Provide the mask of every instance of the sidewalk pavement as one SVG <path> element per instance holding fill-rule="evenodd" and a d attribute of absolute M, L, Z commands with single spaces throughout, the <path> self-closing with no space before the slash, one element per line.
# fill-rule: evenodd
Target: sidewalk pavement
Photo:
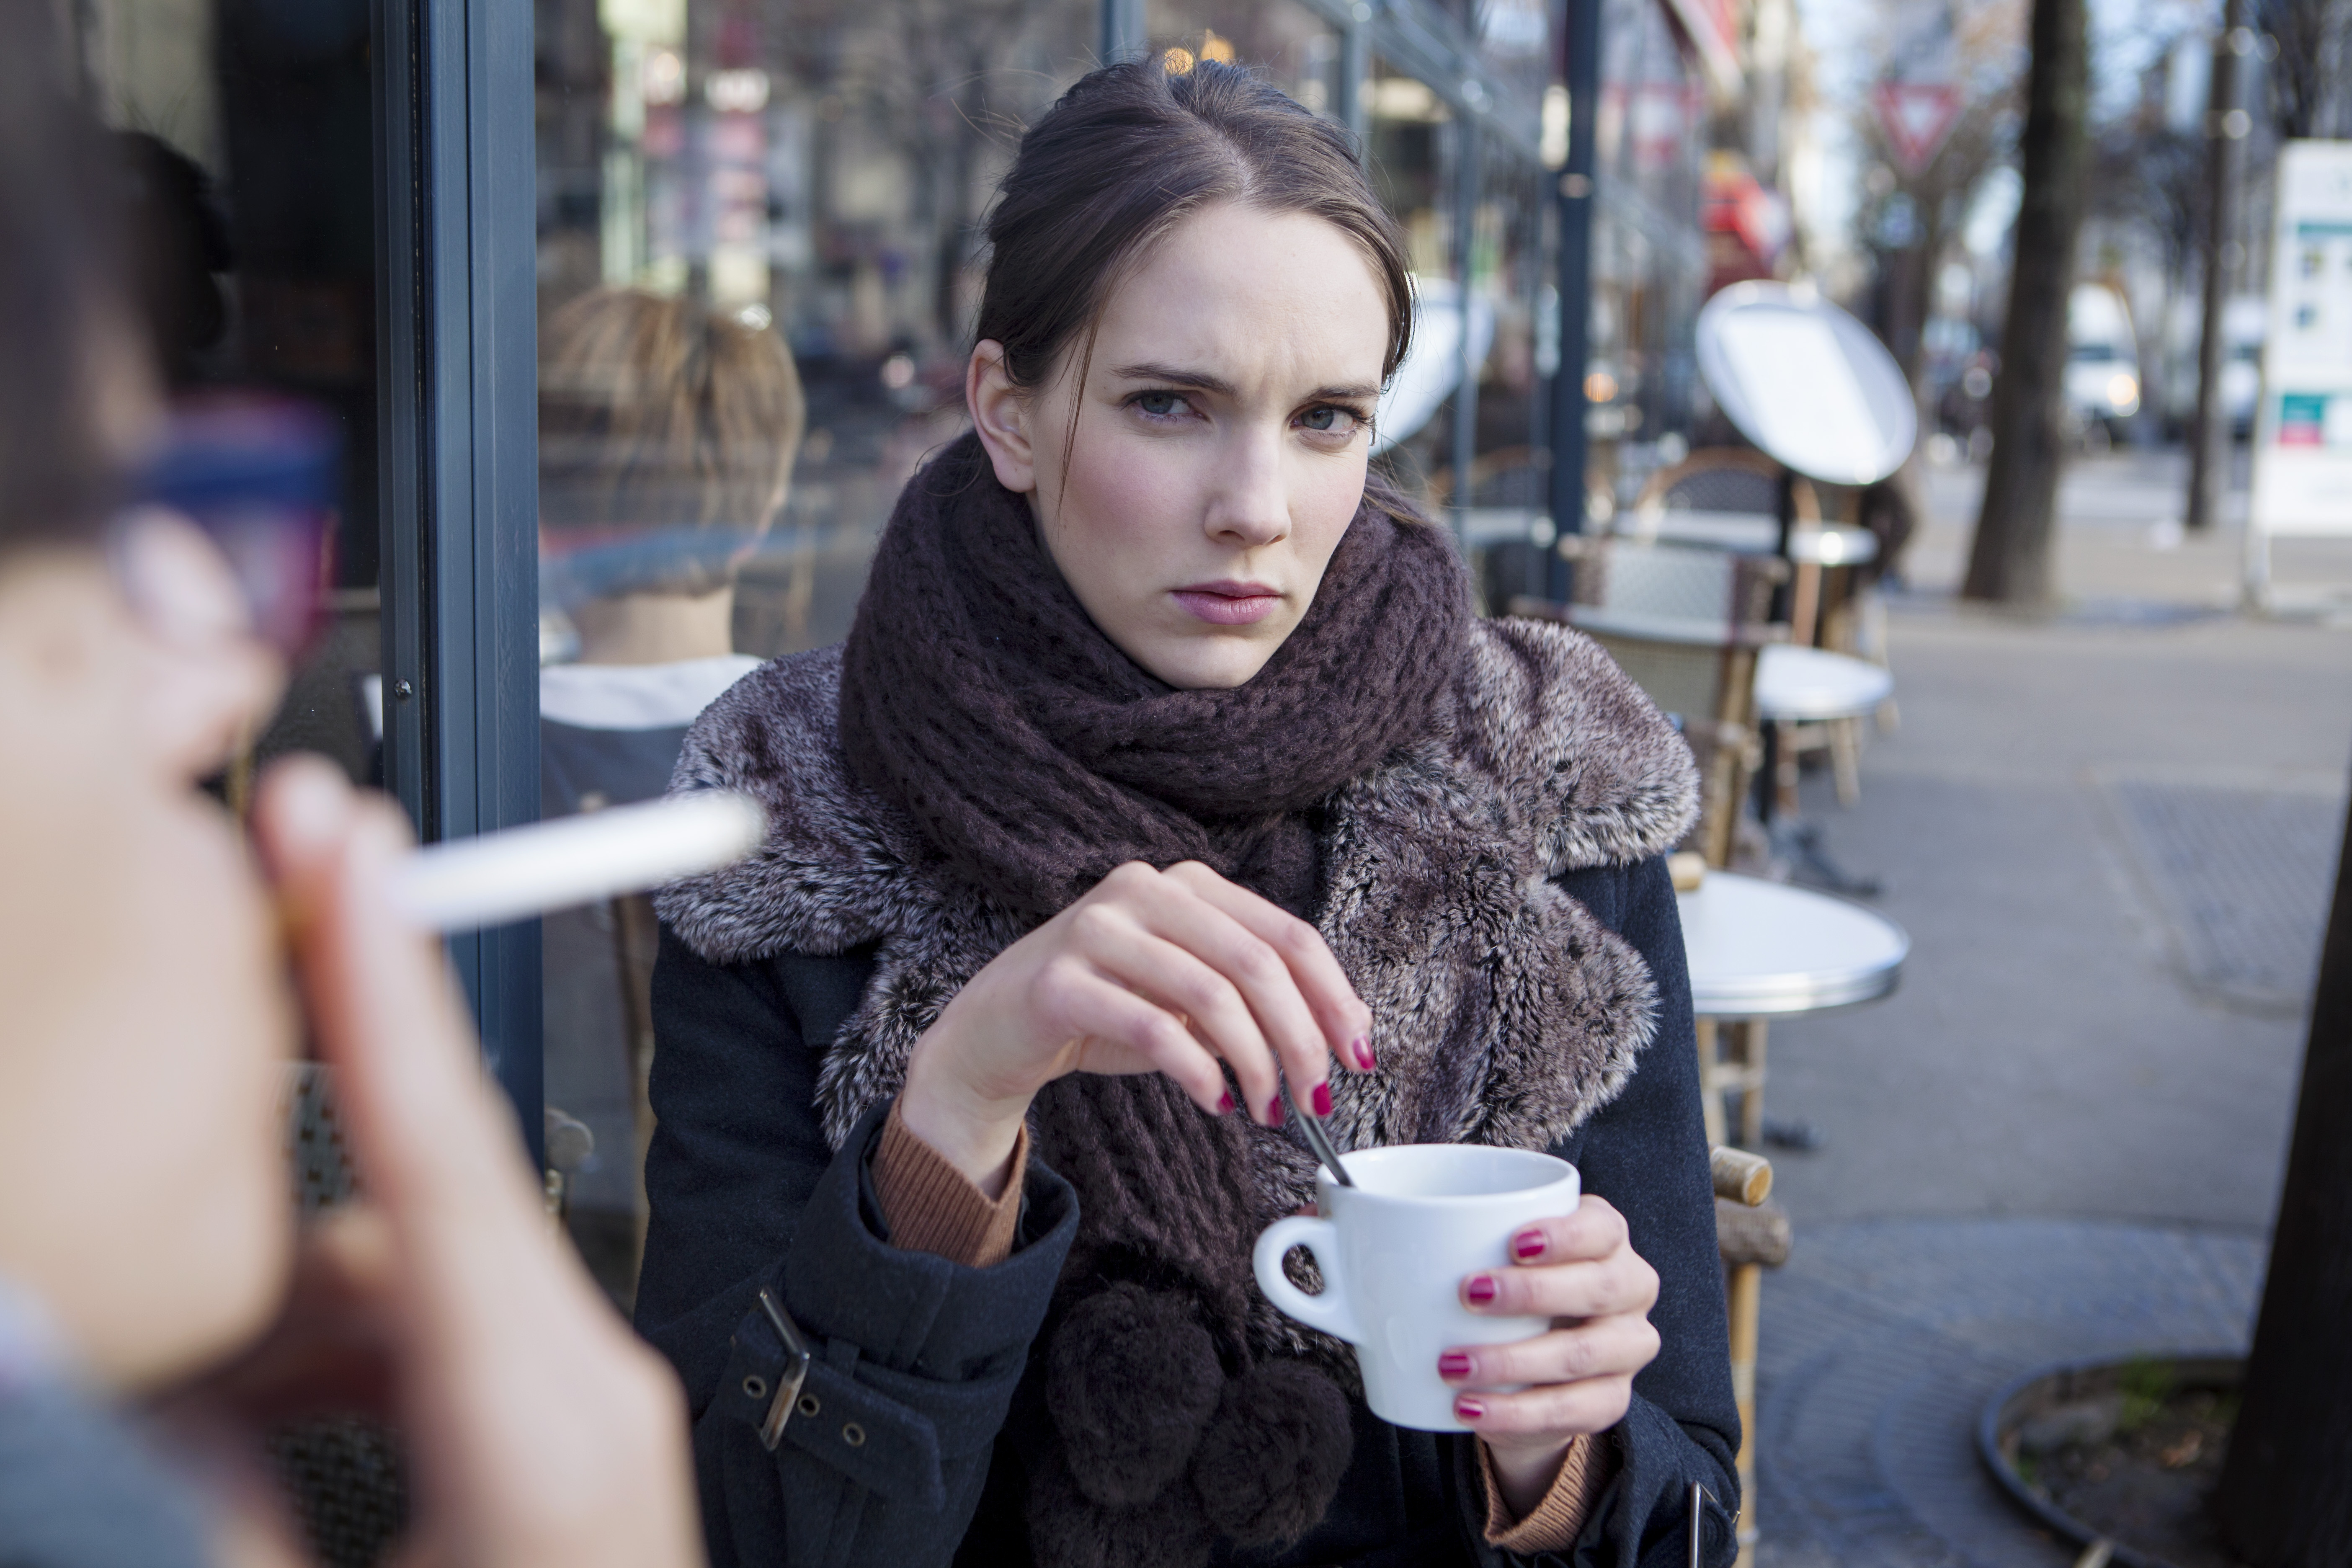
<path fill-rule="evenodd" d="M 1869 741 L 1859 805 L 1841 811 L 1823 779 L 1807 781 L 1805 805 L 1843 867 L 1886 884 L 1875 903 L 1914 939 L 1902 988 L 1883 1004 L 1774 1026 L 1768 1103 L 1774 1118 L 1809 1121 L 1824 1139 L 1819 1151 L 1769 1150 L 1798 1238 L 1790 1264 L 1767 1280 L 1759 1384 L 1761 1564 L 2066 1563 L 2074 1554 L 2026 1528 L 1978 1471 L 1970 1445 L 1977 1409 L 2010 1376 L 2061 1358 L 2126 1350 L 2241 1346 L 2250 1331 L 2300 1061 L 2305 1005 L 2352 774 L 2352 630 L 2317 619 L 2259 623 L 2235 615 L 2236 538 L 2179 539 L 2179 454 L 2123 453 L 2075 464 L 2061 494 L 2061 614 L 2026 620 L 1957 604 L 1981 469 L 1931 473 L 1932 521 L 1914 545 L 1889 619 L 1901 727 Z M 2352 541 L 2282 552 L 2278 574 L 2313 605 L 2352 579 Z"/>

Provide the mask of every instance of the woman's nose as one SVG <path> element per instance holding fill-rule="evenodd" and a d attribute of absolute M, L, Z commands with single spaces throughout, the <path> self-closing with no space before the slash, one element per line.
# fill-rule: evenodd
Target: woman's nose
<path fill-rule="evenodd" d="M 1255 437 L 1234 443 L 1220 464 L 1204 523 L 1212 538 L 1247 549 L 1279 542 L 1290 530 L 1289 506 L 1278 437 Z"/>

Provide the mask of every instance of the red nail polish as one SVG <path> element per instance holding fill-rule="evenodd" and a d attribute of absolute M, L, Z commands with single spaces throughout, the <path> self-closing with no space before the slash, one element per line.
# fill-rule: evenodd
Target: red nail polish
<path fill-rule="evenodd" d="M 1466 1354 L 1457 1352 L 1448 1352 L 1441 1355 L 1438 1365 L 1441 1376 L 1448 1380 L 1466 1379 L 1472 1373 L 1471 1358 Z"/>
<path fill-rule="evenodd" d="M 1362 1070 L 1369 1071 L 1376 1070 L 1377 1063 L 1375 1056 L 1367 1036 L 1359 1036 L 1350 1045 L 1350 1055 Z"/>
<path fill-rule="evenodd" d="M 1316 1084 L 1311 1097 L 1315 1113 L 1318 1117 L 1328 1117 L 1333 1111 L 1333 1099 L 1328 1082 Z"/>
<path fill-rule="evenodd" d="M 1483 1417 L 1486 1412 L 1482 1402 L 1475 1398 L 1464 1397 L 1455 1401 L 1455 1411 L 1458 1417 L 1465 1421 L 1475 1421 Z"/>
<path fill-rule="evenodd" d="M 1513 1256 L 1523 1261 L 1541 1256 L 1546 1249 L 1546 1238 L 1542 1232 L 1536 1230 L 1528 1230 L 1520 1233 L 1514 1237 L 1512 1247 Z"/>
<path fill-rule="evenodd" d="M 1270 1128 L 1280 1128 L 1285 1122 L 1285 1111 L 1281 1097 L 1277 1094 L 1269 1100 L 1265 1123 Z"/>
<path fill-rule="evenodd" d="M 1217 1107 L 1217 1113 L 1222 1115 L 1231 1113 L 1235 1108 L 1235 1102 L 1230 1090 L 1221 1095 Z"/>
<path fill-rule="evenodd" d="M 1465 1288 L 1466 1299 L 1475 1304 L 1486 1304 L 1493 1301 L 1497 1294 L 1497 1285 L 1491 1276 L 1482 1274 L 1470 1278 Z"/>

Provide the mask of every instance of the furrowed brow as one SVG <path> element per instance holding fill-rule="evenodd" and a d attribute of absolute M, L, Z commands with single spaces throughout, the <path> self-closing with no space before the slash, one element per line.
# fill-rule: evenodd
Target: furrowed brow
<path fill-rule="evenodd" d="M 1118 379 L 1153 382 L 1228 396 L 1235 395 L 1235 388 L 1230 382 L 1209 374 L 1156 363 L 1146 363 L 1113 368 L 1111 374 Z"/>

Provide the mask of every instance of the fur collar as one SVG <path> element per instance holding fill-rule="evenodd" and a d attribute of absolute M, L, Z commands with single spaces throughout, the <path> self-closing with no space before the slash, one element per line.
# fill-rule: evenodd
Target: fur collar
<path fill-rule="evenodd" d="M 1654 1031 L 1654 987 L 1640 956 L 1549 880 L 1568 871 L 1648 858 L 1673 847 L 1696 816 L 1696 775 L 1687 746 L 1596 644 L 1567 627 L 1507 619 L 1476 623 L 1453 716 L 1433 733 L 1339 791 L 1325 816 L 1325 895 L 1317 923 L 1375 1016 L 1379 1073 L 1335 1075 L 1333 1131 L 1345 1147 L 1407 1142 L 1465 1141 L 1541 1147 L 1559 1140 L 1621 1089 Z M 853 780 L 835 731 L 841 652 L 835 647 L 778 660 L 746 677 L 701 715 L 688 733 L 672 789 L 738 788 L 769 812 L 769 838 L 750 860 L 666 889 L 658 910 L 691 949 L 716 963 L 749 963 L 788 950 L 824 955 L 877 943 L 876 968 L 864 1002 L 832 1044 L 820 1071 L 819 1107 L 826 1137 L 837 1147 L 862 1111 L 897 1091 L 911 1045 L 956 990 L 1028 924 L 943 873 L 909 823 Z M 1311 1184 L 1312 1163 L 1284 1136 L 1266 1133 L 1267 1204 L 1294 1203 Z"/>

